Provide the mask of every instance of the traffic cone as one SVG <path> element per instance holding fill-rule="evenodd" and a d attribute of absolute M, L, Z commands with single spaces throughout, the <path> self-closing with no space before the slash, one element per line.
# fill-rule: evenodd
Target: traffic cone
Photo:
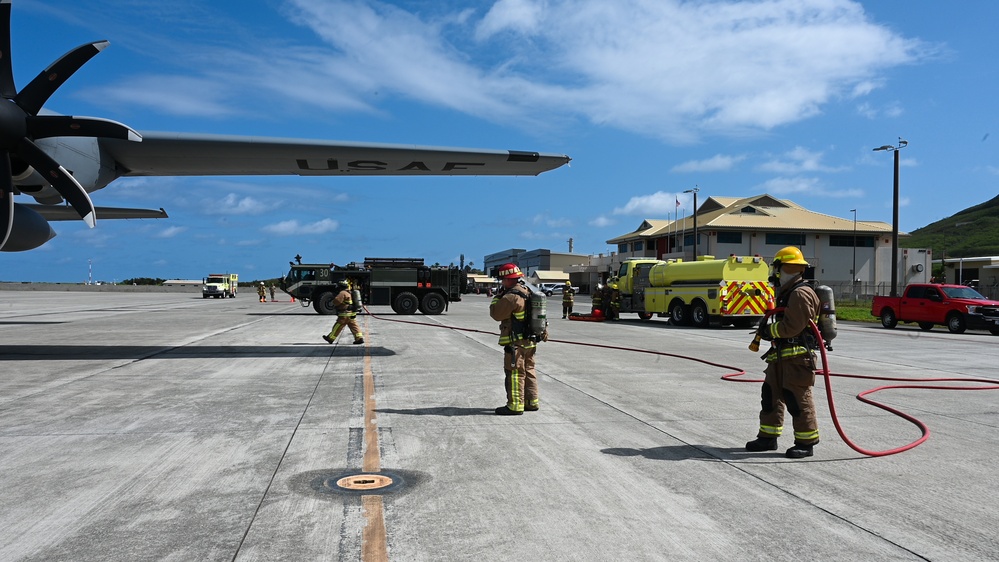
<path fill-rule="evenodd" d="M 292 295 L 291 297 L 291 301 L 289 302 L 295 302 L 295 299 Z"/>

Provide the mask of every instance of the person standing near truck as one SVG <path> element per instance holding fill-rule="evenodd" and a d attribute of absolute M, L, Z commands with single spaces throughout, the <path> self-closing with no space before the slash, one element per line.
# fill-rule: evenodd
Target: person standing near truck
<path fill-rule="evenodd" d="M 810 327 L 810 321 L 814 322 L 818 317 L 820 302 L 815 290 L 804 280 L 803 274 L 808 264 L 798 247 L 786 247 L 777 252 L 772 265 L 779 285 L 776 306 L 784 311 L 772 315 L 770 323 L 761 322 L 757 332 L 760 338 L 771 342 L 771 349 L 762 357 L 767 363 L 762 391 L 759 433 L 756 439 L 747 443 L 745 449 L 752 452 L 770 451 L 778 449 L 777 439 L 782 433 L 785 406 L 792 417 L 794 432 L 794 446 L 786 451 L 786 457 L 797 459 L 813 456 L 813 446 L 820 441 L 812 392 L 815 380 L 815 352 L 816 342 Z"/>
<path fill-rule="evenodd" d="M 354 337 L 353 344 L 364 344 L 363 334 L 356 321 L 356 312 L 353 307 L 353 301 L 350 290 L 350 285 L 348 281 L 344 279 L 337 282 L 337 286 L 341 290 L 333 300 L 333 305 L 337 312 L 337 320 L 333 326 L 330 333 L 321 337 L 328 343 L 333 345 L 345 326 L 349 328 Z"/>
<path fill-rule="evenodd" d="M 500 333 L 499 344 L 504 346 L 504 366 L 507 403 L 494 411 L 498 415 L 522 415 L 525 411 L 535 411 L 539 409 L 538 387 L 535 371 L 535 360 L 536 342 L 529 337 L 529 321 L 527 308 L 530 296 L 526 287 L 522 286 L 519 281 L 524 275 L 516 264 L 510 263 L 500 266 L 498 274 L 502 285 L 500 292 L 492 299 L 489 310 L 492 319 L 500 322 Z"/>
<path fill-rule="evenodd" d="M 260 282 L 259 286 L 257 288 L 259 302 L 266 302 L 266 291 L 265 287 L 264 282 Z"/>

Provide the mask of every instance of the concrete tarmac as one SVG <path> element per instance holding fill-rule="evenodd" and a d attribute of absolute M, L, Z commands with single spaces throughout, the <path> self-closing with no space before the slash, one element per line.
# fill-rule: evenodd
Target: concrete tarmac
<path fill-rule="evenodd" d="M 873 458 L 850 450 L 834 429 L 821 379 L 815 389 L 822 439 L 813 458 L 791 461 L 782 454 L 793 442 L 789 416 L 778 452 L 746 453 L 742 447 L 757 434 L 760 384 L 724 381 L 721 376 L 744 368 L 752 380 L 762 378 L 763 362 L 746 348 L 751 338 L 746 329 L 703 330 L 668 326 L 663 320 L 593 323 L 561 320 L 559 297 L 550 299 L 551 338 L 692 356 L 732 368 L 673 357 L 557 342 L 542 343 L 537 354 L 542 409 L 511 417 L 495 416 L 492 409 L 503 404 L 502 355 L 484 296 L 470 295 L 441 316 L 395 316 L 386 306 L 359 317 L 367 343 L 353 346 L 348 333 L 334 346 L 320 340 L 334 319 L 287 301 L 260 303 L 249 293 L 230 300 L 205 300 L 189 293 L 95 293 L 4 291 L 0 301 L 0 560 L 691 560 L 999 560 L 999 474 L 999 391 L 889 390 L 872 396 L 925 422 L 932 432 L 928 442 L 902 454 Z M 980 331 L 958 335 L 903 326 L 888 331 L 875 324 L 843 324 L 830 357 L 833 372 L 899 377 L 998 377 L 999 338 Z M 838 415 L 848 437 L 869 450 L 891 450 L 920 437 L 915 425 L 853 398 L 882 381 L 833 378 Z"/>

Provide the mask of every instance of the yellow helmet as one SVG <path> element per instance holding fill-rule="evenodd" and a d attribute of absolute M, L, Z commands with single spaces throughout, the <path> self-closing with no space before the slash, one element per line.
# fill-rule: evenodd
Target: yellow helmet
<path fill-rule="evenodd" d="M 565 283 L 565 286 L 567 286 L 571 287 L 571 282 L 567 280 Z"/>
<path fill-rule="evenodd" d="M 774 263 L 804 265 L 809 266 L 808 262 L 804 259 L 803 254 L 799 248 L 793 246 L 789 246 L 778 251 L 774 258 Z"/>

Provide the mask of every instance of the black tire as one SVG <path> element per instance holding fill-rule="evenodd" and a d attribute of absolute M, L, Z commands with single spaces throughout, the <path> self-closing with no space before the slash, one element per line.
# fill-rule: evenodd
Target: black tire
<path fill-rule="evenodd" d="M 689 322 L 689 313 L 686 306 L 680 300 L 672 302 L 669 308 L 669 313 L 672 324 L 679 326 L 686 326 Z"/>
<path fill-rule="evenodd" d="M 992 335 L 996 335 L 999 336 L 999 328 L 995 329 L 991 329 L 989 330 Z"/>
<path fill-rule="evenodd" d="M 651 319 L 653 315 L 652 313 L 638 313 L 639 318 L 642 320 L 646 320 L 646 321 Z"/>
<path fill-rule="evenodd" d="M 691 321 L 694 326 L 700 328 L 708 328 L 710 323 L 706 305 L 700 301 L 695 301 L 691 308 Z"/>
<path fill-rule="evenodd" d="M 395 310 L 397 314 L 404 315 L 408 315 L 415 314 L 419 307 L 419 301 L 413 293 L 407 291 L 397 295 L 393 302 L 393 310 Z"/>
<path fill-rule="evenodd" d="M 420 312 L 426 315 L 440 315 L 445 309 L 447 304 L 445 298 L 440 293 L 432 292 L 424 295 L 421 300 L 419 308 Z"/>
<path fill-rule="evenodd" d="M 921 330 L 926 331 L 931 331 L 934 326 L 935 325 L 931 322 L 919 322 L 918 324 Z"/>
<path fill-rule="evenodd" d="M 958 334 L 965 332 L 966 328 L 966 322 L 964 317 L 962 314 L 954 312 L 947 317 L 947 328 L 951 333 Z"/>
<path fill-rule="evenodd" d="M 336 295 L 330 291 L 324 291 L 318 295 L 318 296 L 313 302 L 314 309 L 321 315 L 329 315 L 336 314 L 336 310 L 333 304 Z"/>
<path fill-rule="evenodd" d="M 896 316 L 892 309 L 886 307 L 881 313 L 880 317 L 881 321 L 883 327 L 890 329 L 896 328 L 898 320 Z"/>

